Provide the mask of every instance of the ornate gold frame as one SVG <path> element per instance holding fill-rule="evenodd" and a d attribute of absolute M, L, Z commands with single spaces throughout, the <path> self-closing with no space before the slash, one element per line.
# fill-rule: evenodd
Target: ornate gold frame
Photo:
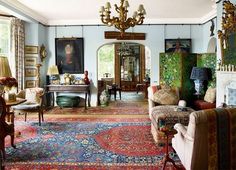
<path fill-rule="evenodd" d="M 220 40 L 222 61 L 221 62 L 223 65 L 224 61 L 224 49 L 228 48 L 228 41 L 230 34 L 235 33 L 236 33 L 236 6 L 229 1 L 228 0 L 223 2 L 223 8 L 222 25 L 222 30 L 219 30 L 218 33 L 218 37 Z"/>

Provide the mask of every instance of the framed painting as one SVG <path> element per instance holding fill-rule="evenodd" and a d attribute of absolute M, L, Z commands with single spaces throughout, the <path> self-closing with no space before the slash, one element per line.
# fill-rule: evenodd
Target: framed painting
<path fill-rule="evenodd" d="M 36 87 L 36 81 L 34 80 L 26 80 L 26 85 L 25 83 L 26 88 L 31 88 Z"/>
<path fill-rule="evenodd" d="M 26 45 L 25 48 L 25 54 L 38 54 L 38 46 L 36 46 Z"/>
<path fill-rule="evenodd" d="M 165 52 L 177 52 L 190 53 L 191 51 L 191 39 L 165 39 Z"/>
<path fill-rule="evenodd" d="M 68 73 L 75 74 L 79 74 L 84 73 L 84 51 L 83 38 L 57 38 L 55 39 L 56 55 L 56 64 L 58 67 L 59 73 L 61 74 Z"/>
<path fill-rule="evenodd" d="M 25 66 L 36 66 L 37 62 L 37 58 L 35 57 L 30 57 L 26 56 L 25 59 Z"/>
<path fill-rule="evenodd" d="M 28 77 L 35 77 L 37 73 L 36 70 L 36 68 L 25 68 L 25 76 Z"/>

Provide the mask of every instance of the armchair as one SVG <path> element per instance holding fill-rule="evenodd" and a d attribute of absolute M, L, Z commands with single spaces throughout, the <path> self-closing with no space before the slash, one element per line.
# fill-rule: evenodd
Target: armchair
<path fill-rule="evenodd" d="M 158 105 L 160 105 L 159 103 L 155 102 L 154 95 L 155 92 L 161 89 L 163 89 L 164 85 L 163 88 L 161 85 L 158 85 L 154 86 L 149 86 L 147 90 L 148 90 L 148 100 L 149 112 L 149 116 L 151 119 L 152 108 Z M 178 99 L 180 98 L 180 94 L 179 89 L 178 87 L 174 87 L 170 89 L 172 89 L 172 90 L 176 95 Z"/>
<path fill-rule="evenodd" d="M 5 154 L 5 137 L 8 135 L 12 136 L 11 137 L 11 144 L 15 149 L 14 140 L 14 124 L 5 122 L 6 110 L 6 104 L 4 99 L 0 96 L 0 169 L 4 169 L 4 165 L 3 162 L 4 162 L 6 157 Z"/>
<path fill-rule="evenodd" d="M 34 112 L 38 112 L 39 122 L 40 127 L 41 125 L 41 118 L 43 122 L 44 121 L 43 114 L 43 106 L 42 108 L 43 101 L 44 89 L 42 88 L 27 88 L 25 89 L 20 91 L 17 95 L 17 97 L 26 99 L 27 101 L 19 105 L 14 106 L 12 107 L 15 112 L 24 113 L 25 115 L 25 122 L 27 118 L 27 114 L 30 113 Z"/>
<path fill-rule="evenodd" d="M 236 124 L 236 108 L 215 108 L 217 109 L 212 109 L 196 111 L 191 113 L 189 123 L 187 127 L 180 124 L 175 124 L 174 128 L 178 131 L 172 140 L 172 145 L 179 157 L 186 170 L 213 169 L 226 169 L 231 170 L 236 169 L 236 159 L 234 155 L 236 155 L 236 150 L 235 146 L 236 140 L 235 132 Z"/>

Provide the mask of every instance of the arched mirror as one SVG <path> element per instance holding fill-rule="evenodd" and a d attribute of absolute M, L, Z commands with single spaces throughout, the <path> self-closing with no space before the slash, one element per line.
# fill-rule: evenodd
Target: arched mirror
<path fill-rule="evenodd" d="M 110 85 L 115 84 L 119 86 L 123 91 L 137 91 L 138 86 L 143 84 L 146 82 L 150 82 L 150 57 L 150 50 L 142 44 L 127 42 L 121 42 L 108 44 L 103 45 L 98 51 L 98 94 L 105 89 L 106 85 Z"/>

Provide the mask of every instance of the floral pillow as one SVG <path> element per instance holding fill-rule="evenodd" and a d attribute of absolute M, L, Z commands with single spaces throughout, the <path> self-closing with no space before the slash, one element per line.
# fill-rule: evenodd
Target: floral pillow
<path fill-rule="evenodd" d="M 154 102 L 164 105 L 177 105 L 178 103 L 179 98 L 178 97 L 174 91 L 172 89 L 168 88 L 163 88 L 165 89 L 161 89 L 154 93 L 153 98 Z"/>

